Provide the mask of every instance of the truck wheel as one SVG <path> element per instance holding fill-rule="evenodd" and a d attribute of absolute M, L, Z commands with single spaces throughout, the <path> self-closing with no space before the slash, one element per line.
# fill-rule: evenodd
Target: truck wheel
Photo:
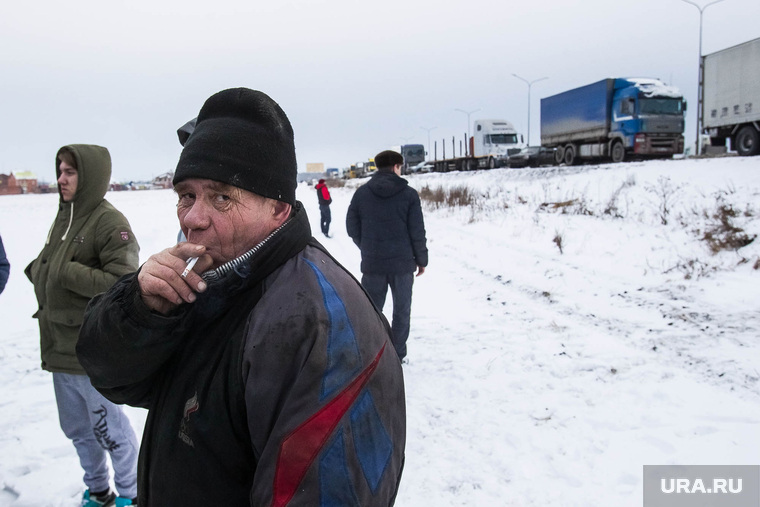
<path fill-rule="evenodd" d="M 750 125 L 747 125 L 740 130 L 736 138 L 736 148 L 739 155 L 744 156 L 752 156 L 760 153 L 760 133 Z"/>
<path fill-rule="evenodd" d="M 625 149 L 620 141 L 614 141 L 611 150 L 611 156 L 612 162 L 616 163 L 623 162 L 625 157 Z"/>
<path fill-rule="evenodd" d="M 489 169 L 493 169 L 496 167 L 496 163 L 495 159 L 491 157 L 490 159 L 489 157 L 488 165 Z"/>
<path fill-rule="evenodd" d="M 567 166 L 573 166 L 576 160 L 575 147 L 571 145 L 567 145 L 564 150 L 564 161 Z"/>
<path fill-rule="evenodd" d="M 555 165 L 560 165 L 564 160 L 564 152 L 563 148 L 560 146 L 555 149 L 554 154 L 554 159 Z"/>

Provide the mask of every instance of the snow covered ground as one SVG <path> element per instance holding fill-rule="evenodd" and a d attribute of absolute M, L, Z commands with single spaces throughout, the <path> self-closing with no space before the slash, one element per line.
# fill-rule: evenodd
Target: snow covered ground
<path fill-rule="evenodd" d="M 442 189 L 473 198 L 469 206 L 425 208 L 431 265 L 415 282 L 408 364 L 405 368 L 408 411 L 407 461 L 397 506 L 640 506 L 642 502 L 642 464 L 712 464 L 757 465 L 760 457 L 760 239 L 742 248 L 712 254 L 704 233 L 720 239 L 719 231 L 734 227 L 733 239 L 760 234 L 760 157 L 640 162 L 588 166 L 419 175 L 407 177 L 413 186 L 427 194 Z M 0 506 L 76 506 L 84 486 L 74 448 L 59 430 L 50 375 L 40 370 L 33 290 L 21 271 L 39 252 L 56 211 L 56 195 L 1 196 L 0 231 L 13 269 L 0 304 Z M 172 191 L 114 192 L 106 197 L 127 215 L 140 242 L 142 259 L 172 243 L 178 229 Z M 356 180 L 333 190 L 333 238 L 320 236 L 314 188 L 302 183 L 297 194 L 307 207 L 315 233 L 344 265 L 359 276 L 359 252 L 345 233 L 344 217 Z M 145 411 L 128 409 L 139 433 L 144 422 Z"/>

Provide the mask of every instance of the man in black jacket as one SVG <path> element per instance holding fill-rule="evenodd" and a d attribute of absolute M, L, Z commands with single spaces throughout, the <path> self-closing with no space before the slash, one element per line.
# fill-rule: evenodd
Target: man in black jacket
<path fill-rule="evenodd" d="M 428 254 L 424 224 L 419 195 L 400 175 L 404 158 L 397 152 L 389 150 L 379 153 L 374 159 L 378 169 L 369 182 L 357 189 L 349 206 L 346 220 L 347 232 L 361 250 L 362 283 L 378 308 L 383 308 L 389 286 L 393 301 L 392 332 L 393 343 L 399 358 L 403 360 L 406 355 L 406 342 L 409 334 L 412 291 L 415 269 L 418 277 L 423 274 L 428 263 Z"/>
<path fill-rule="evenodd" d="M 387 507 L 394 502 L 403 467 L 405 438 L 405 409 L 402 366 L 391 347 L 389 327 L 358 282 L 312 237 L 307 214 L 295 197 L 297 168 L 292 128 L 284 112 L 269 96 L 257 91 L 241 88 L 222 91 L 207 99 L 185 144 L 173 178 L 180 226 L 187 240 L 151 256 L 136 274 L 125 276 L 109 291 L 93 298 L 81 330 L 77 352 L 95 387 L 112 400 L 149 409 L 138 465 L 140 507 L 353 505 Z"/>

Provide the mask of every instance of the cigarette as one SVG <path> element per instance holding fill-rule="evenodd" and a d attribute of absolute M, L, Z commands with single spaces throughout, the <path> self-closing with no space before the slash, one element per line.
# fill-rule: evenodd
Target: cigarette
<path fill-rule="evenodd" d="M 192 257 L 188 259 L 186 268 L 184 270 L 181 275 L 182 278 L 186 278 L 186 277 L 190 272 L 198 260 L 198 257 Z"/>

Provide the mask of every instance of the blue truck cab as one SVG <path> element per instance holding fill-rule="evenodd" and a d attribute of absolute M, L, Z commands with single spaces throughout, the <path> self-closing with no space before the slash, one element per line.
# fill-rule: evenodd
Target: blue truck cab
<path fill-rule="evenodd" d="M 606 158 L 618 163 L 631 158 L 665 158 L 683 152 L 683 140 L 685 103 L 681 94 L 675 87 L 669 86 L 656 79 L 610 78 L 592 84 L 570 90 L 541 100 L 541 143 L 543 147 L 555 149 L 555 161 L 571 165 L 585 159 Z"/>

